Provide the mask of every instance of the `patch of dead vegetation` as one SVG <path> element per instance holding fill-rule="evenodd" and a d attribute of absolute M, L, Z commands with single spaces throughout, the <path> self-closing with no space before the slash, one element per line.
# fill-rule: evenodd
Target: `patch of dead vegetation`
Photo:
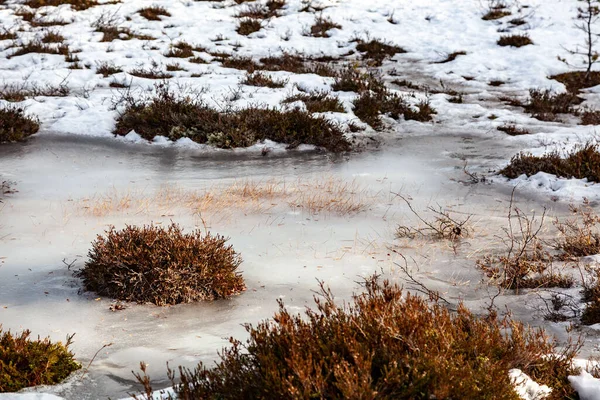
<path fill-rule="evenodd" d="M 83 268 L 74 274 L 81 279 L 86 290 L 118 300 L 142 303 L 151 303 L 161 306 L 232 297 L 245 290 L 244 280 L 237 270 L 241 262 L 241 257 L 236 253 L 231 245 L 225 245 L 228 239 L 221 236 L 195 231 L 185 234 L 177 224 L 173 223 L 166 228 L 154 225 L 139 227 L 129 225 L 119 231 L 112 227 L 106 231 L 104 236 L 98 235 L 88 255 L 88 260 Z"/>
<path fill-rule="evenodd" d="M 509 369 L 518 368 L 536 381 L 552 388 L 551 400 L 576 396 L 567 376 L 579 373 L 572 363 L 581 346 L 578 342 L 558 351 L 556 342 L 542 330 L 530 328 L 508 317 L 500 319 L 494 315 L 480 317 L 471 313 L 461 304 L 454 312 L 433 299 L 428 300 L 403 291 L 400 287 L 375 277 L 365 280 L 363 293 L 354 295 L 351 303 L 338 306 L 332 293 L 321 284 L 321 289 L 315 297 L 315 309 L 308 308 L 303 316 L 291 314 L 280 300 L 279 309 L 272 319 L 259 323 L 256 327 L 245 325 L 249 335 L 246 343 L 231 338 L 232 346 L 222 352 L 216 366 L 212 370 L 201 363 L 193 371 L 181 367 L 178 383 L 172 370 L 169 374 L 172 378 L 176 395 L 180 398 L 288 398 L 291 391 L 300 397 L 347 398 L 353 397 L 367 398 L 376 393 L 382 397 L 426 399 L 482 399 L 515 400 L 519 399 L 509 376 Z M 146 392 L 151 393 L 150 377 L 137 376 L 146 387 Z"/>
<path fill-rule="evenodd" d="M 290 103 L 298 101 L 302 101 L 305 105 L 307 110 L 312 113 L 337 112 L 342 113 L 346 111 L 338 97 L 331 95 L 331 93 L 324 91 L 315 91 L 307 93 L 300 93 L 286 97 L 282 102 L 285 103 Z"/>

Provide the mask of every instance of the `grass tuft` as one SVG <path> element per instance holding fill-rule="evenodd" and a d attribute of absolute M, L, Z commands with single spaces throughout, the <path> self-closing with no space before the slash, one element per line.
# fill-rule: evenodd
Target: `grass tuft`
<path fill-rule="evenodd" d="M 373 39 L 367 42 L 359 39 L 355 49 L 363 54 L 363 58 L 372 61 L 377 66 L 381 65 L 384 60 L 389 57 L 392 57 L 396 54 L 407 52 L 405 50 L 398 46 L 375 39 Z"/>
<path fill-rule="evenodd" d="M 264 73 L 260 72 L 255 72 L 253 73 L 247 73 L 245 77 L 241 83 L 245 85 L 262 87 L 277 88 L 283 88 L 289 81 L 285 79 L 277 80 L 272 78 L 268 75 Z"/>

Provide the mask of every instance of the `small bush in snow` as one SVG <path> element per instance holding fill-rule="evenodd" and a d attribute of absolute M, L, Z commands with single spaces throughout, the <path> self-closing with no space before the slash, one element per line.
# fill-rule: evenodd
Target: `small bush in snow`
<path fill-rule="evenodd" d="M 76 272 L 76 276 L 82 278 L 85 289 L 117 300 L 168 305 L 205 300 L 211 300 L 233 296 L 246 289 L 242 276 L 236 271 L 242 261 L 231 245 L 226 245 L 227 239 L 218 235 L 204 234 L 197 231 L 185 235 L 177 224 L 173 224 L 166 228 L 151 225 L 142 227 L 128 226 L 120 231 L 111 226 L 104 236 L 99 235 L 93 243 L 84 268 Z"/>
<path fill-rule="evenodd" d="M 20 141 L 31 135 L 36 133 L 39 129 L 38 121 L 25 115 L 24 109 L 16 106 L 6 106 L 0 109 L 0 142 L 11 142 Z"/>
<path fill-rule="evenodd" d="M 250 336 L 246 343 L 231 338 L 232 347 L 221 352 L 221 359 L 212 370 L 201 364 L 194 370 L 180 369 L 181 381 L 174 389 L 179 399 L 265 399 L 314 398 L 337 399 L 347 398 L 416 399 L 519 399 L 509 377 L 509 369 L 519 368 L 537 382 L 553 388 L 550 399 L 565 399 L 575 395 L 566 377 L 577 372 L 571 363 L 578 350 L 578 345 L 569 345 L 558 354 L 554 343 L 543 331 L 530 328 L 508 318 L 501 319 L 493 315 L 477 317 L 460 304 L 454 313 L 437 302 L 403 292 L 398 286 L 372 278 L 365 283 L 365 293 L 353 296 L 353 303 L 342 306 L 335 305 L 333 294 L 323 287 L 316 301 L 316 309 L 307 309 L 305 316 L 291 314 L 282 303 L 273 319 L 246 328 Z"/>
<path fill-rule="evenodd" d="M 42 385 L 52 385 L 61 382 L 73 372 L 81 368 L 81 365 L 74 360 L 74 356 L 68 348 L 72 342 L 72 336 L 68 336 L 65 344 L 51 342 L 49 338 L 33 340 L 29 337 L 31 332 L 27 330 L 15 336 L 9 331 L 3 331 L 0 324 L 0 392 L 15 392 L 27 387 Z"/>

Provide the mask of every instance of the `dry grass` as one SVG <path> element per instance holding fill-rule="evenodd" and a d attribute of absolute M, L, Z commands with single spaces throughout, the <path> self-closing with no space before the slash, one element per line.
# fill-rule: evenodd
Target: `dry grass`
<path fill-rule="evenodd" d="M 201 363 L 195 370 L 180 369 L 180 382 L 173 382 L 176 394 L 181 400 L 202 399 L 283 398 L 366 399 L 376 398 L 415 399 L 476 399 L 515 400 L 519 399 L 507 372 L 514 367 L 520 369 L 537 382 L 552 388 L 551 400 L 570 398 L 575 394 L 566 377 L 579 372 L 571 363 L 581 347 L 573 343 L 558 352 L 556 342 L 542 330 L 533 329 L 509 318 L 500 319 L 492 315 L 481 317 L 474 315 L 461 304 L 454 313 L 438 302 L 406 293 L 396 285 L 372 277 L 364 283 L 365 293 L 354 295 L 351 304 L 337 305 L 331 292 L 322 285 L 313 308 L 307 308 L 304 315 L 293 315 L 280 300 L 279 309 L 272 320 L 261 322 L 257 326 L 245 325 L 249 335 L 246 343 L 231 338 L 231 347 L 223 350 L 215 367 L 211 370 Z M 151 393 L 149 376 L 139 376 L 147 391 Z M 176 378 L 171 370 L 169 376 Z"/>
<path fill-rule="evenodd" d="M 497 127 L 497 130 L 504 132 L 507 134 L 511 136 L 515 136 L 526 135 L 530 134 L 531 132 L 525 128 L 519 127 L 516 124 L 512 123 L 508 123 L 510 124 L 505 124 Z"/>
<path fill-rule="evenodd" d="M 600 223 L 600 218 L 594 211 L 587 201 L 581 207 L 569 206 L 574 218 L 563 220 L 562 221 L 557 219 L 554 223 L 560 234 L 553 247 L 560 252 L 558 257 L 563 260 L 571 260 L 586 256 L 600 254 L 600 233 L 598 226 Z"/>
<path fill-rule="evenodd" d="M 377 195 L 373 193 L 355 181 L 346 181 L 331 177 L 312 179 L 300 179 L 289 182 L 281 180 L 251 181 L 250 180 L 238 181 L 225 185 L 210 187 L 201 191 L 191 191 L 173 187 L 166 187 L 151 194 L 141 192 L 112 190 L 108 193 L 90 198 L 79 199 L 75 204 L 86 215 L 101 217 L 117 213 L 122 213 L 147 215 L 151 213 L 171 214 L 177 211 L 190 212 L 199 216 L 227 218 L 238 213 L 246 214 L 267 212 L 278 207 L 300 211 L 310 215 L 351 215 L 367 210 Z"/>
<path fill-rule="evenodd" d="M 514 290 L 556 287 L 568 288 L 573 286 L 574 280 L 571 276 L 562 274 L 553 264 L 553 258 L 541 239 L 540 235 L 545 226 L 545 209 L 540 218 L 535 215 L 527 216 L 518 208 L 513 208 L 512 197 L 508 217 L 508 227 L 504 230 L 505 236 L 502 240 L 504 247 L 500 254 L 493 254 L 487 255 L 477 261 L 477 266 L 485 273 L 492 283 L 502 288 Z"/>
<path fill-rule="evenodd" d="M 84 268 L 76 272 L 76 276 L 82 278 L 85 289 L 118 300 L 145 303 L 153 303 L 160 306 L 231 297 L 245 290 L 245 284 L 237 269 L 241 263 L 241 259 L 231 245 L 226 245 L 226 238 L 196 231 L 185 234 L 179 226 L 173 223 L 167 228 L 152 225 L 143 227 L 127 226 L 121 230 L 117 230 L 113 227 L 106 231 L 104 236 L 99 235 L 93 243 Z"/>

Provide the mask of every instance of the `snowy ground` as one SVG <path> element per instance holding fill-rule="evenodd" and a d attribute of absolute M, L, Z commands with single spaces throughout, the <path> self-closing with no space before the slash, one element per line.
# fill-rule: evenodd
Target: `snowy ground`
<path fill-rule="evenodd" d="M 0 26 L 16 33 L 18 38 L 0 41 L 0 87 L 67 85 L 71 93 L 65 97 L 36 96 L 21 103 L 41 121 L 42 130 L 28 142 L 0 147 L 0 176 L 15 181 L 18 192 L 4 199 L 0 229 L 0 321 L 5 329 L 31 329 L 33 333 L 59 340 L 74 331 L 76 357 L 86 366 L 101 347 L 110 344 L 99 353 L 85 377 L 76 377 L 61 386 L 40 389 L 69 399 L 123 397 L 135 389 L 131 372 L 143 359 L 158 387 L 165 386 L 165 364 L 193 366 L 198 360 L 212 361 L 228 336 L 244 337 L 243 322 L 256 322 L 271 315 L 280 296 L 294 310 L 310 305 L 317 278 L 325 281 L 342 300 L 349 297 L 359 277 L 379 270 L 396 279 L 402 279 L 392 247 L 417 259 L 419 279 L 454 301 L 464 300 L 473 310 L 483 310 L 493 293 L 473 264 L 483 250 L 494 246 L 504 225 L 512 187 L 518 182 L 517 202 L 526 211 L 548 207 L 552 216 L 565 216 L 569 202 L 600 201 L 600 186 L 541 174 L 511 182 L 492 174 L 522 149 L 538 154 L 553 148 L 566 148 L 595 138 L 595 126 L 579 126 L 575 117 L 565 117 L 563 122 L 542 122 L 501 101 L 504 96 L 526 98 L 529 88 L 565 89 L 547 76 L 571 70 L 556 57 L 570 57 L 566 51 L 583 43 L 581 33 L 573 27 L 577 4 L 575 0 L 534 0 L 510 5 L 513 16 L 497 21 L 481 20 L 489 5 L 483 0 L 432 0 L 326 1 L 321 15 L 341 25 L 325 39 L 303 36 L 318 14 L 300 11 L 306 2 L 290 0 L 279 16 L 265 21 L 261 30 L 248 36 L 237 35 L 235 14 L 248 6 L 232 2 L 127 0 L 74 12 L 68 5 L 37 8 L 36 21 L 68 21 L 67 26 L 33 27 L 16 15 L 31 10 L 16 0 L 0 1 Z M 380 66 L 390 88 L 408 96 L 412 104 L 428 96 L 437 113 L 432 123 L 386 120 L 389 125 L 383 133 L 368 129 L 357 134 L 359 139 L 374 138 L 380 145 L 358 154 L 336 156 L 310 150 L 285 152 L 280 145 L 268 143 L 274 150 L 265 158 L 259 154 L 265 144 L 244 150 L 217 150 L 187 142 L 150 144 L 111 137 L 119 110 L 112 107 L 123 92 L 109 86 L 113 82 L 130 84 L 133 94 L 152 92 L 157 81 L 128 74 L 135 68 L 158 68 L 163 72 L 168 64 L 178 63 L 186 70 L 174 72 L 169 85 L 199 95 L 211 106 L 276 105 L 299 88 L 329 90 L 334 78 L 274 71 L 271 76 L 289 80 L 283 89 L 240 85 L 246 71 L 222 67 L 208 52 L 223 52 L 258 58 L 287 52 L 343 58 L 335 66 L 358 61 L 355 38 L 386 40 L 407 50 Z M 91 240 L 109 224 L 177 221 L 187 229 L 206 226 L 229 237 L 244 259 L 243 272 L 250 290 L 229 301 L 163 308 L 135 305 L 117 313 L 109 311 L 110 301 L 82 294 L 66 265 L 82 266 Z M 292 208 L 288 198 L 269 204 L 214 206 L 200 215 L 188 207 L 156 206 L 155 200 L 162 194 L 211 190 L 217 193 L 237 181 L 317 182 L 321 179 L 352 187 L 353 199 L 362 206 L 358 213 L 311 212 L 301 200 Z M 476 234 L 455 252 L 444 243 L 399 242 L 393 238 L 397 223 L 415 223 L 404 203 L 391 193 L 409 195 L 419 209 L 438 204 L 459 213 L 473 214 Z M 543 327 L 565 340 L 565 324 L 547 322 L 541 317 L 539 295 L 501 295 L 496 304 L 510 307 L 518 318 Z M 10 58 L 18 46 L 40 38 L 49 30 L 61 33 L 78 59 L 79 70 L 63 56 L 34 53 Z M 155 40 L 132 39 L 103 42 L 93 26 L 102 17 L 138 35 L 151 35 Z M 203 65 L 165 56 L 173 44 L 182 40 L 207 49 L 194 54 L 208 62 Z M 527 32 L 535 44 L 520 48 L 500 47 L 495 42 L 505 32 Z M 351 110 L 356 94 L 339 92 L 347 112 L 326 114 L 343 125 L 357 120 Z M 584 375 L 572 379 L 583 399 L 594 399 L 596 380 Z M 148 22 L 136 10 L 149 5 L 163 6 L 172 16 Z M 530 130 L 532 134 L 513 138 L 495 128 L 511 122 Z M 124 71 L 105 78 L 95 72 L 101 62 L 112 62 Z M 582 357 L 593 355 L 600 336 L 590 329 Z M 463 170 L 466 161 L 471 172 L 488 175 L 487 183 L 472 185 Z M 585 105 L 598 108 L 598 88 L 585 90 Z M 392 82 L 404 79 L 432 90 L 406 89 Z M 449 102 L 451 89 L 464 94 L 462 104 Z M 467 52 L 449 63 L 437 63 L 458 50 Z M 527 24 L 511 27 L 508 19 L 523 18 Z M 527 383 L 524 394 L 536 385 Z"/>

